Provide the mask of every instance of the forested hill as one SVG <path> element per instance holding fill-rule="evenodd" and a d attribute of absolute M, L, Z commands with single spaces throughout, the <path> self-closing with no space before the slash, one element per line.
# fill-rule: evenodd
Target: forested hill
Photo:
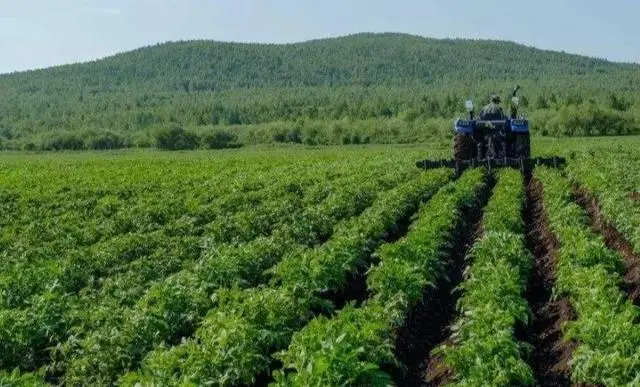
<path fill-rule="evenodd" d="M 640 79 L 637 73 L 640 66 L 612 63 L 604 60 L 536 49 L 508 42 L 475 40 L 439 40 L 400 34 L 360 34 L 345 37 L 282 45 L 229 43 L 198 41 L 166 43 L 121 54 L 98 61 L 10 75 L 0 76 L 0 87 L 5 90 L 17 87 L 22 92 L 75 88 L 81 85 L 88 89 L 141 88 L 165 91 L 217 91 L 237 88 L 270 87 L 404 85 L 422 83 L 517 79 L 550 79 L 569 76 L 598 75 L 615 77 L 626 76 L 634 80 Z"/>
<path fill-rule="evenodd" d="M 205 41 L 167 43 L 120 54 L 97 61 L 26 72 L 0 75 L 0 149 L 53 149 L 87 147 L 151 146 L 157 142 L 156 133 L 176 126 L 195 131 L 210 130 L 218 137 L 236 139 L 243 143 L 282 141 L 317 143 L 370 142 L 413 142 L 450 133 L 450 119 L 463 112 L 463 100 L 471 98 L 481 103 L 492 93 L 507 95 L 516 83 L 522 84 L 523 107 L 533 114 L 544 114 L 533 124 L 535 133 L 572 135 L 583 134 L 620 134 L 640 132 L 639 109 L 640 65 L 609 62 L 605 60 L 536 49 L 508 42 L 475 40 L 438 40 L 400 34 L 358 34 L 350 36 L 285 45 L 228 43 Z"/>

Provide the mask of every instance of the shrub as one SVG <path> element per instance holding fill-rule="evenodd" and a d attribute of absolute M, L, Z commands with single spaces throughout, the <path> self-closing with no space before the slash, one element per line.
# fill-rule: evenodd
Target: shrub
<path fill-rule="evenodd" d="M 38 148 L 42 150 L 53 150 L 57 151 L 62 150 L 78 150 L 85 149 L 85 144 L 83 139 L 77 133 L 69 132 L 50 132 L 42 138 Z"/>
<path fill-rule="evenodd" d="M 116 149 L 125 148 L 127 144 L 123 137 L 116 133 L 109 131 L 91 131 L 85 133 L 84 137 L 86 146 L 89 149 L 99 150 Z"/>
<path fill-rule="evenodd" d="M 242 146 L 242 144 L 238 142 L 238 136 L 233 132 L 229 130 L 219 129 L 208 131 L 200 134 L 202 144 L 206 148 L 213 149 L 236 148 Z"/>
<path fill-rule="evenodd" d="M 36 144 L 32 141 L 27 141 L 29 142 L 24 143 L 21 148 L 24 151 L 35 151 L 37 148 Z"/>
<path fill-rule="evenodd" d="M 300 128 L 296 126 L 297 127 L 283 127 L 276 130 L 275 131 L 272 137 L 274 142 L 285 143 L 302 143 L 302 133 Z"/>
<path fill-rule="evenodd" d="M 148 130 L 143 132 L 135 132 L 130 135 L 127 141 L 130 147 L 141 148 L 150 148 L 155 146 L 156 144 L 155 138 L 153 136 Z"/>
<path fill-rule="evenodd" d="M 537 132 L 543 135 L 560 136 L 594 136 L 617 135 L 625 135 L 638 133 L 639 130 L 638 123 L 631 113 L 619 111 L 591 103 L 585 103 L 580 105 L 576 105 L 566 106 L 556 111 L 537 111 L 532 117 L 532 123 Z"/>
<path fill-rule="evenodd" d="M 302 134 L 302 139 L 303 137 L 305 145 L 326 145 L 332 142 L 327 136 L 327 130 L 325 129 L 326 123 L 314 121 L 309 123 L 305 123 Z"/>
<path fill-rule="evenodd" d="M 159 129 L 154 134 L 156 142 L 156 146 L 161 149 L 172 150 L 194 149 L 198 147 L 199 139 L 197 134 L 190 132 L 179 126 L 171 126 L 171 127 Z"/>

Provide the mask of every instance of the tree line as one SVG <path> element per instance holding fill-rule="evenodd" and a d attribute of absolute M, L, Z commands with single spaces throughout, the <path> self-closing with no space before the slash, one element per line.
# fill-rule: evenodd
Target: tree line
<path fill-rule="evenodd" d="M 506 98 L 515 83 L 523 85 L 522 109 L 533 119 L 533 131 L 540 135 L 597 135 L 637 133 L 640 113 L 635 90 L 640 83 L 640 66 L 611 63 L 604 60 L 535 49 L 507 42 L 428 39 L 400 34 L 360 34 L 352 36 L 290 45 L 259 45 L 200 41 L 169 43 L 141 49 L 95 62 L 0 76 L 0 146 L 6 149 L 50 149 L 58 136 L 74 147 L 90 148 L 158 145 L 156 134 L 178 127 L 193 133 L 209 131 L 231 133 L 236 139 L 233 146 L 260 141 L 287 141 L 343 143 L 346 137 L 330 134 L 336 125 L 347 129 L 360 141 L 406 141 L 444 136 L 449 133 L 451 120 L 464 113 L 464 100 L 472 98 L 479 106 L 497 92 Z M 391 134 L 375 135 L 380 126 L 395 127 Z"/>

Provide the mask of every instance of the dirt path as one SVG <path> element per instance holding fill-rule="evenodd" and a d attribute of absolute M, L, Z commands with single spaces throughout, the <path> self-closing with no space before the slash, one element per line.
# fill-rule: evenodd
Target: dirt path
<path fill-rule="evenodd" d="M 623 258 L 626 269 L 624 277 L 624 290 L 628 297 L 636 306 L 640 306 L 640 256 L 634 252 L 634 249 L 627 239 L 616 229 L 611 224 L 605 220 L 601 212 L 600 207 L 596 199 L 589 195 L 586 190 L 576 186 L 574 194 L 576 200 L 586 211 L 590 219 L 593 230 L 602 235 L 606 245 L 609 249 L 617 251 Z"/>
<path fill-rule="evenodd" d="M 535 259 L 534 269 L 528 285 L 526 296 L 532 310 L 533 318 L 530 326 L 517 333 L 519 338 L 530 343 L 533 347 L 530 363 L 539 386 L 570 386 L 570 369 L 568 363 L 575 347 L 574 343 L 568 343 L 563 340 L 561 326 L 567 321 L 574 319 L 574 313 L 567 298 L 552 300 L 552 292 L 554 281 L 558 246 L 558 242 L 550 230 L 547 218 L 542 205 L 542 198 L 543 188 L 539 181 L 532 179 L 527 185 L 527 197 L 525 209 L 525 217 L 527 244 Z"/>
<path fill-rule="evenodd" d="M 465 258 L 470 248 L 481 233 L 482 210 L 488 201 L 494 182 L 490 181 L 485 192 L 481 195 L 476 206 L 464 213 L 453 234 L 453 240 L 449 251 L 445 251 L 445 256 L 449 263 L 447 273 L 434 289 L 429 289 L 424 292 L 422 303 L 409 313 L 406 323 L 396 334 L 396 354 L 399 360 L 407 367 L 407 371 L 402 373 L 397 370 L 393 372 L 396 384 L 400 386 L 422 386 L 431 384 L 427 381 L 430 376 L 429 368 L 435 367 L 434 360 L 430 356 L 431 351 L 449 337 L 450 333 L 449 327 L 455 318 L 455 306 L 459 296 L 453 291 L 463 279 L 463 272 L 466 266 Z M 442 370 L 442 375 L 437 376 L 442 379 L 447 377 L 447 370 Z"/>

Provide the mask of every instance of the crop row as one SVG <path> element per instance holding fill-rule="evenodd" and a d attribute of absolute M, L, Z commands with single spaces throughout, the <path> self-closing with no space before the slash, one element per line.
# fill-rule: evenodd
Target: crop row
<path fill-rule="evenodd" d="M 498 181 L 483 214 L 483 235 L 472 248 L 464 280 L 458 289 L 463 293 L 458 302 L 459 317 L 453 326 L 451 338 L 446 344 L 434 350 L 434 354 L 441 354 L 444 366 L 453 372 L 453 383 L 464 386 L 493 386 L 534 385 L 533 373 L 526 361 L 526 346 L 515 338 L 516 326 L 526 326 L 529 322 L 530 310 L 524 295 L 532 266 L 532 257 L 525 246 L 524 225 L 522 217 L 525 197 L 523 179 L 518 171 L 504 170 L 498 173 Z"/>
<path fill-rule="evenodd" d="M 224 289 L 215 293 L 216 306 L 201 323 L 193 338 L 173 347 L 157 349 L 147 356 L 140 371 L 126 375 L 120 380 L 125 386 L 139 382 L 172 385 L 186 382 L 198 384 L 213 382 L 220 384 L 254 383 L 257 376 L 269 370 L 273 351 L 287 347 L 293 333 L 298 330 L 319 311 L 333 307 L 331 301 L 320 297 L 329 290 L 337 290 L 344 286 L 348 274 L 354 272 L 381 241 L 387 231 L 393 228 L 396 223 L 412 213 L 422 199 L 429 196 L 445 183 L 448 178 L 448 171 L 426 173 L 379 196 L 372 205 L 358 217 L 347 220 L 337 225 L 330 240 L 318 248 L 293 251 L 287 254 L 269 273 L 273 276 L 270 286 L 245 289 Z"/>
<path fill-rule="evenodd" d="M 1 314 L 0 319 L 6 332 L 12 336 L 2 342 L 3 350 L 2 365 L 7 366 L 16 364 L 28 369 L 30 363 L 37 365 L 43 360 L 36 358 L 40 350 L 63 341 L 69 329 L 72 328 L 71 346 L 90 328 L 88 324 L 94 326 L 101 325 L 106 328 L 120 327 L 113 321 L 107 325 L 104 320 L 112 320 L 113 315 L 119 315 L 117 306 L 102 299 L 96 299 L 70 296 L 64 293 L 50 292 L 36 298 L 39 302 L 30 308 L 18 311 L 8 310 Z M 305 224 L 305 216 L 313 215 L 314 206 L 307 207 L 307 211 L 290 207 L 291 202 L 286 200 L 280 203 L 289 213 L 286 217 L 284 212 L 280 223 L 283 229 L 298 230 L 293 226 Z M 333 211 L 340 205 L 343 210 L 367 203 L 366 193 L 362 196 L 354 195 L 352 199 L 348 190 L 343 194 L 339 191 L 340 195 L 331 197 L 321 203 L 319 209 L 324 205 L 327 211 Z M 153 289 L 149 292 L 151 305 L 158 310 L 165 304 L 155 305 L 158 294 L 154 297 Z M 107 352 L 103 352 L 111 362 L 120 360 Z M 140 272 L 136 272 L 126 277 L 135 278 L 144 274 Z M 199 244 L 194 240 L 192 248 L 185 251 L 192 251 L 196 247 L 196 254 Z M 322 217 L 328 213 L 319 212 L 319 220 L 329 220 Z M 91 301 L 100 301 L 99 307 L 92 306 Z M 360 183 L 364 180 L 353 177 L 357 181 L 351 185 Z M 177 258 L 182 251 L 178 250 L 172 258 Z M 121 280 L 119 284 L 121 290 L 126 290 Z M 158 320 L 162 321 L 162 314 L 156 314 Z M 183 319 L 189 319 L 189 309 Z M 329 229 L 330 225 L 324 225 L 323 230 Z M 363 204 L 353 203 L 355 198 Z M 344 188 L 341 183 L 337 188 L 341 190 Z M 172 294 L 175 298 L 179 298 L 179 294 Z M 395 174 L 401 178 L 403 174 Z M 339 211 L 335 215 L 342 216 Z M 216 250 L 221 246 L 215 245 Z M 336 202 L 336 198 L 343 201 Z M 230 248 L 236 244 L 229 244 Z M 137 347 L 134 351 L 141 351 Z M 145 336 L 144 330 L 141 335 Z"/>
<path fill-rule="evenodd" d="M 56 249 L 49 249 L 46 245 L 36 244 L 24 252 L 23 258 L 15 258 L 13 264 L 5 266 L 0 273 L 0 307 L 7 308 L 22 307 L 29 303 L 29 298 L 53 286 L 60 287 L 62 292 L 76 292 L 90 284 L 92 280 L 108 277 L 119 271 L 127 271 L 127 267 L 140 258 L 144 257 L 153 262 L 157 257 L 155 253 L 167 248 L 179 237 L 169 237 L 163 228 L 153 231 L 138 233 L 125 232 L 102 240 L 89 246 L 78 246 L 70 247 L 60 252 Z M 302 191 L 322 183 L 311 172 L 300 177 L 290 178 L 285 175 L 272 175 L 273 180 L 282 182 L 260 191 L 260 200 L 254 200 L 252 191 L 246 195 L 233 194 L 233 204 L 221 197 L 220 204 L 228 204 L 225 208 L 211 215 L 218 215 L 208 219 L 212 225 L 227 224 L 230 231 L 224 234 L 207 229 L 207 234 L 214 234 L 220 242 L 257 236 L 268 231 L 271 226 L 285 215 L 304 204 Z M 166 218 L 175 210 L 171 206 L 172 201 L 167 199 L 162 208 L 145 203 L 145 212 L 157 218 Z M 39 259 L 28 256 L 32 251 L 43 258 Z M 51 228 L 59 227 L 59 223 L 52 220 Z M 282 202 L 291 204 L 291 208 L 283 208 Z M 38 219 L 47 219 L 48 214 L 44 213 Z M 20 236 L 15 236 L 16 244 L 21 242 Z M 253 208 L 249 215 L 248 209 Z M 182 238 L 190 239 L 188 235 Z"/>
<path fill-rule="evenodd" d="M 272 195 L 273 199 L 263 202 L 261 206 L 253 209 L 247 208 L 232 215 L 243 220 L 231 227 L 230 218 L 220 219 L 213 223 L 220 229 L 228 226 L 236 232 L 225 231 L 228 237 L 220 238 L 218 233 L 210 233 L 208 227 L 206 234 L 196 243 L 181 243 L 184 247 L 175 254 L 158 254 L 152 259 L 138 259 L 128 265 L 120 272 L 110 276 L 88 297 L 86 291 L 82 298 L 90 304 L 95 303 L 94 298 L 104 303 L 105 298 L 122 304 L 128 301 L 128 305 L 141 297 L 149 281 L 163 278 L 175 271 L 193 266 L 192 260 L 177 259 L 185 252 L 196 251 L 196 257 L 205 254 L 212 249 L 218 249 L 224 242 L 233 245 L 244 244 L 258 238 L 268 237 L 275 232 L 278 238 L 304 245 L 320 243 L 330 235 L 333 225 L 332 221 L 360 211 L 370 202 L 370 196 L 381 190 L 387 189 L 411 177 L 416 172 L 403 170 L 380 174 L 378 164 L 370 162 L 366 164 L 368 168 L 358 173 L 353 173 L 342 176 L 337 174 L 334 180 L 322 180 L 322 169 L 316 169 L 313 173 L 320 182 L 308 187 L 301 186 L 299 182 L 287 183 L 287 193 Z M 356 202 L 345 210 L 345 203 Z"/>
<path fill-rule="evenodd" d="M 283 368 L 274 374 L 277 385 L 387 385 L 392 379 L 385 371 L 388 367 L 400 366 L 394 354 L 394 333 L 403 323 L 409 311 L 423 300 L 423 290 L 435 285 L 443 275 L 448 265 L 445 251 L 451 243 L 454 230 L 461 219 L 463 209 L 475 204 L 481 191 L 485 188 L 483 171 L 472 171 L 464 174 L 459 180 L 444 187 L 420 208 L 417 218 L 411 226 L 407 235 L 396 243 L 382 245 L 376 253 L 381 262 L 367 272 L 367 284 L 372 297 L 359 307 L 348 305 L 332 317 L 320 316 L 311 321 L 304 329 L 294 335 L 291 343 L 287 349 L 276 356 L 283 364 Z"/>
<path fill-rule="evenodd" d="M 60 283 L 30 298 L 25 308 L 0 309 L 0 326 L 7 336 L 0 339 L 0 365 L 4 368 L 19 366 L 25 369 L 39 366 L 47 355 L 41 351 L 62 341 L 72 327 L 80 327 L 82 332 L 88 328 L 77 321 L 85 315 L 95 321 L 102 315 L 109 315 L 115 312 L 114 305 L 118 305 L 117 300 L 124 300 L 135 295 L 130 292 L 135 288 L 143 288 L 147 281 L 181 266 L 185 262 L 192 262 L 200 255 L 199 238 L 179 238 L 176 246 L 170 249 L 161 248 L 170 244 L 174 238 L 163 239 L 161 234 L 157 234 L 150 245 L 145 245 L 136 234 L 128 238 L 133 241 L 132 245 L 123 248 L 112 240 L 108 247 L 117 253 L 92 256 L 93 260 L 86 260 L 82 257 L 69 263 L 77 270 L 79 276 L 99 276 L 91 270 L 100 266 L 112 270 L 120 263 L 131 266 L 131 270 L 120 273 L 103 274 L 107 277 L 105 282 L 111 286 L 98 288 L 107 291 L 114 297 L 107 300 L 100 297 L 86 297 L 84 291 L 76 295 L 66 284 L 77 280 L 73 273 L 63 269 L 60 274 Z M 292 200 L 284 201 L 281 206 L 280 219 L 296 210 L 288 206 Z M 108 310 L 99 309 L 97 314 L 91 304 L 96 301 L 109 305 Z M 274 225 L 281 221 L 274 218 Z"/>
<path fill-rule="evenodd" d="M 636 252 L 640 252 L 640 195 L 638 184 L 640 173 L 640 158 L 632 153 L 600 152 L 594 155 L 588 154 L 580 154 L 575 161 L 569 163 L 567 170 L 570 178 L 587 190 L 590 195 L 597 199 L 602 214 L 606 219 L 612 225 L 629 240 Z"/>
<path fill-rule="evenodd" d="M 102 325 L 116 326 L 120 312 L 136 308 L 141 295 L 154 293 L 149 289 L 154 282 L 160 284 L 176 270 L 203 271 L 219 252 L 244 250 L 249 243 L 256 243 L 253 255 L 261 259 L 237 259 L 240 267 L 220 265 L 220 275 L 237 272 L 257 278 L 254 283 L 263 283 L 270 278 L 261 271 L 282 257 L 268 255 L 263 258 L 257 250 L 287 240 L 280 250 L 299 249 L 321 243 L 331 235 L 333 227 L 313 203 L 330 202 L 329 197 L 346 186 L 351 193 L 356 192 L 348 181 L 355 181 L 357 173 L 362 185 L 380 183 L 383 189 L 412 178 L 419 173 L 407 160 L 415 158 L 419 152 L 410 149 L 401 153 L 372 149 L 367 151 L 288 152 L 225 152 L 217 154 L 194 154 L 102 155 L 94 157 L 5 157 L 0 163 L 0 207 L 0 272 L 5 273 L 14 265 L 23 265 L 15 272 L 36 273 L 57 259 L 64 261 L 68 254 L 78 262 L 88 261 L 81 251 L 102 246 L 107 253 L 98 255 L 98 260 L 122 253 L 122 264 L 105 264 L 100 272 L 63 276 L 59 282 L 47 280 L 47 276 L 31 275 L 42 287 L 30 296 L 11 298 L 19 308 L 4 309 L 3 344 L 10 348 L 15 344 L 26 351 L 26 358 L 2 351 L 8 362 L 2 366 L 10 369 L 15 365 L 24 370 L 48 363 L 49 378 L 61 376 L 58 370 L 67 367 L 67 349 L 82 341 Z M 280 232 L 270 235 L 236 233 L 237 227 L 220 226 L 233 214 L 239 225 L 248 224 L 240 213 L 255 214 L 271 199 L 276 210 L 278 202 L 262 194 L 285 180 L 290 182 L 280 199 L 304 189 L 304 201 L 273 228 Z M 289 220 L 305 214 L 317 228 L 294 227 L 297 223 Z M 358 210 L 373 198 L 365 191 L 350 207 Z M 229 243 L 216 243 L 218 235 L 228 235 Z M 264 222 L 258 221 L 250 233 L 263 226 Z M 306 175 L 310 177 L 306 187 L 300 184 Z M 243 286 L 251 286 L 252 282 L 239 279 Z M 6 286 L 11 292 L 18 287 Z M 250 235 L 238 240 L 237 235 Z"/>
<path fill-rule="evenodd" d="M 210 239 L 208 235 L 201 238 L 180 239 L 181 247 L 168 254 L 160 254 L 156 251 L 153 257 L 141 257 L 130 263 L 121 271 L 107 277 L 98 286 L 83 290 L 80 299 L 87 307 L 86 318 L 80 319 L 85 330 L 90 325 L 98 325 L 101 321 L 95 308 L 89 307 L 94 304 L 104 304 L 110 308 L 99 307 L 109 315 L 114 307 L 131 306 L 141 297 L 148 288 L 150 282 L 157 279 L 162 279 L 176 272 L 196 265 L 195 259 L 206 255 L 209 250 L 226 244 L 233 246 L 247 243 L 258 238 L 268 237 L 274 230 L 289 229 L 300 224 L 306 215 L 305 211 L 331 203 L 336 198 L 336 191 L 341 190 L 344 185 L 349 186 L 360 180 L 350 177 L 323 184 L 324 195 L 304 196 L 300 198 L 301 193 L 294 198 L 282 195 L 269 201 L 270 205 L 271 220 L 264 223 L 264 230 L 251 239 L 231 242 L 218 241 Z M 181 259 L 181 253 L 192 252 L 193 259 Z M 255 221 L 247 221 L 245 228 L 251 228 Z M 256 208 L 255 214 L 261 217 L 262 209 Z"/>
<path fill-rule="evenodd" d="M 203 316 L 213 305 L 209 295 L 220 287 L 232 287 L 245 288 L 255 286 L 266 281 L 263 272 L 281 259 L 284 254 L 291 250 L 303 250 L 320 242 L 330 236 L 337 220 L 347 219 L 363 211 L 376 197 L 378 190 L 387 188 L 381 178 L 370 180 L 359 178 L 341 186 L 324 202 L 318 206 L 305 208 L 300 217 L 276 230 L 272 236 L 257 239 L 247 244 L 218 245 L 211 249 L 194 267 L 175 274 L 155 286 L 132 308 L 121 311 L 118 318 L 101 324 L 100 328 L 77 343 L 71 342 L 66 348 L 65 361 L 69 363 L 66 375 L 67 380 L 113 380 L 120 372 L 135 368 L 145 353 L 163 342 L 174 342 L 181 337 L 188 336 Z M 404 179 L 401 174 L 393 174 L 399 182 Z M 384 180 L 394 186 L 394 181 L 387 176 Z"/>
<path fill-rule="evenodd" d="M 568 323 L 565 330 L 565 339 L 579 343 L 570 363 L 573 381 L 577 383 L 616 386 L 639 383 L 640 377 L 640 324 L 640 313 L 619 288 L 622 265 L 621 257 L 616 253 L 607 249 L 602 238 L 591 230 L 587 222 L 583 209 L 573 202 L 571 183 L 555 171 L 539 167 L 534 174 L 544 186 L 544 208 L 547 214 L 551 230 L 559 242 L 559 248 L 556 269 L 556 282 L 554 291 L 557 296 L 567 295 L 577 315 L 576 320 Z"/>
<path fill-rule="evenodd" d="M 271 198 L 258 205 L 252 210 L 243 208 L 228 216 L 217 220 L 214 224 L 228 224 L 236 233 L 228 232 L 226 237 L 221 237 L 219 233 L 207 233 L 201 237 L 165 237 L 160 241 L 166 243 L 176 239 L 178 247 L 169 252 L 156 249 L 152 254 L 140 257 L 124 265 L 118 269 L 111 267 L 109 273 L 96 285 L 83 289 L 82 298 L 88 305 L 98 302 L 103 303 L 107 300 L 112 304 L 129 306 L 143 295 L 151 281 L 160 280 L 177 271 L 195 264 L 195 260 L 208 250 L 210 246 L 219 246 L 223 244 L 243 244 L 261 237 L 267 237 L 275 230 L 298 224 L 297 219 L 304 215 L 304 209 L 312 208 L 330 199 L 331 194 L 345 185 L 353 184 L 354 176 L 321 183 L 292 192 L 291 184 L 288 184 L 287 192 L 277 192 L 266 190 L 263 194 Z M 185 253 L 190 254 L 189 259 L 182 258 Z M 277 183 L 274 187 L 284 188 Z"/>
<path fill-rule="evenodd" d="M 37 266 L 41 260 L 56 258 L 61 254 L 51 254 L 94 244 L 117 235 L 129 233 L 147 233 L 179 223 L 179 219 L 187 217 L 204 223 L 212 202 L 234 203 L 236 196 L 252 195 L 268 186 L 274 175 L 265 167 L 257 170 L 255 175 L 243 175 L 221 163 L 214 163 L 199 171 L 193 170 L 190 165 L 182 165 L 178 168 L 151 164 L 136 167 L 146 172 L 143 176 L 135 167 L 118 164 L 111 170 L 83 165 L 32 165 L 27 163 L 5 170 L 0 181 L 2 202 L 1 243 L 4 258 L 0 263 L 3 272 L 14 263 L 26 260 Z M 176 179 L 178 172 L 183 175 L 180 180 Z M 279 173 L 282 168 L 275 168 Z"/>

